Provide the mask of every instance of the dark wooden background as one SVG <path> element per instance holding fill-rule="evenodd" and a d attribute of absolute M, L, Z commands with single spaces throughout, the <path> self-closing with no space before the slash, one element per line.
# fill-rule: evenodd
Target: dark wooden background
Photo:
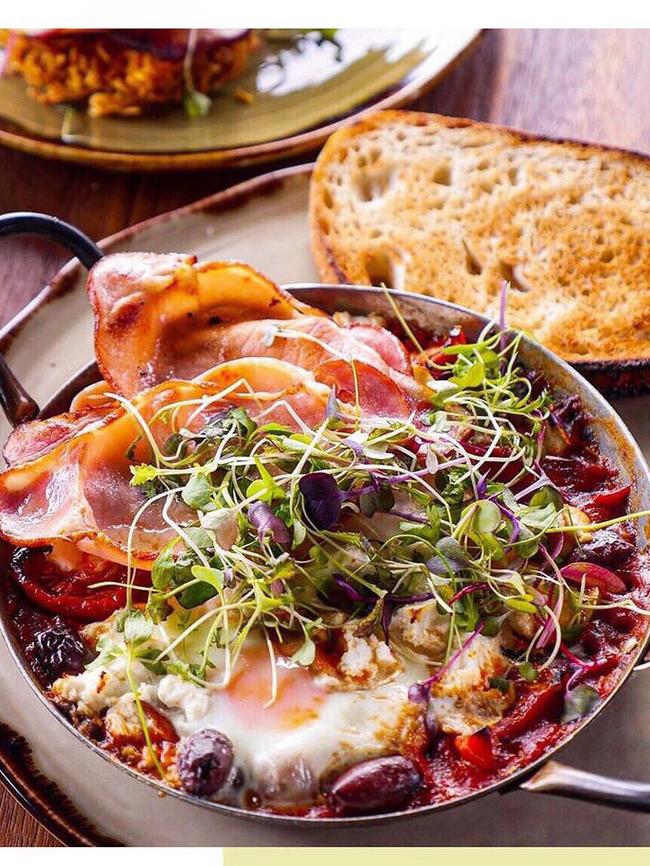
<path fill-rule="evenodd" d="M 582 138 L 650 152 L 650 114 L 647 109 L 650 86 L 650 30 L 488 31 L 473 52 L 440 84 L 416 104 L 420 109 L 513 125 L 547 134 Z M 117 174 L 38 159 L 0 148 L 0 211 L 33 210 L 55 214 L 75 224 L 97 239 L 144 219 L 185 204 L 265 170 L 261 167 L 225 172 L 211 171 L 163 174 Z M 65 261 L 65 253 L 44 243 L 23 238 L 0 240 L 0 326 L 15 314 Z M 46 846 L 58 844 L 4 790 L 0 789 L 0 846 Z M 310 154 L 298 161 L 310 161 Z"/>

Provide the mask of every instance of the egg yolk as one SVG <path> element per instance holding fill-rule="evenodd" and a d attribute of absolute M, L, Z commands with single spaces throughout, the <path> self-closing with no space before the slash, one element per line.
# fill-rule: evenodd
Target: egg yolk
<path fill-rule="evenodd" d="M 254 727 L 264 726 L 279 730 L 289 730 L 308 724 L 318 718 L 327 693 L 315 684 L 312 673 L 303 667 L 295 666 L 281 657 L 275 660 L 277 687 L 275 699 L 272 703 L 272 675 L 270 659 L 266 646 L 260 645 L 244 649 L 224 696 L 231 704 L 231 708 L 245 724 Z"/>

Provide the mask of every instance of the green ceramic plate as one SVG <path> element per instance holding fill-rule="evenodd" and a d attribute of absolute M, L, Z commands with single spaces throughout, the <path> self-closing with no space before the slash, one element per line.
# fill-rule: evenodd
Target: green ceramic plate
<path fill-rule="evenodd" d="M 179 106 L 134 118 L 90 118 L 83 109 L 44 106 L 27 97 L 24 81 L 16 77 L 0 77 L 0 141 L 46 155 L 129 168 L 157 168 L 251 161 L 287 155 L 319 144 L 341 121 L 367 108 L 395 106 L 417 95 L 445 71 L 477 37 L 477 31 L 438 31 L 341 29 L 337 34 L 338 47 L 330 42 L 318 43 L 315 38 L 264 40 L 261 50 L 252 58 L 245 76 L 222 90 L 214 99 L 208 115 L 190 120 Z M 246 104 L 234 96 L 237 88 L 252 94 L 252 101 Z"/>

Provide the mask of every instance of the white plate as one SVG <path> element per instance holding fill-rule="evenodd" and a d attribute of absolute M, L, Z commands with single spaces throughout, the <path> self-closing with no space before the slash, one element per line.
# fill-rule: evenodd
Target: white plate
<path fill-rule="evenodd" d="M 27 740 L 36 766 L 9 769 L 14 784 L 30 786 L 31 811 L 44 818 L 44 805 L 36 802 L 39 771 L 53 781 L 78 810 L 76 815 L 58 798 L 45 797 L 51 823 L 64 838 L 94 839 L 94 833 L 83 826 L 89 823 L 98 833 L 132 845 L 285 845 L 577 845 L 650 845 L 650 823 L 645 816 L 521 792 L 488 796 L 462 807 L 379 827 L 319 831 L 272 827 L 219 815 L 168 797 L 161 798 L 144 785 L 95 755 L 57 722 L 30 689 L 11 658 L 4 642 L 0 642 L 0 719 Z M 203 258 L 245 260 L 280 283 L 317 281 L 309 250 L 307 217 L 308 169 L 300 167 L 263 176 L 224 193 L 122 232 L 107 242 L 110 249 L 192 252 Z M 92 319 L 83 288 L 84 273 L 69 265 L 23 314 L 2 332 L 0 343 L 13 370 L 37 400 L 44 401 L 77 369 L 92 359 Z M 607 774 L 650 780 L 647 720 L 650 707 L 647 684 L 640 673 L 632 677 L 605 712 L 562 753 L 562 759 L 578 767 Z M 616 406 L 648 455 L 650 442 L 647 419 L 650 399 L 642 398 Z M 0 765 L 10 751 L 0 731 Z M 0 421 L 0 442 L 5 440 L 9 427 Z"/>

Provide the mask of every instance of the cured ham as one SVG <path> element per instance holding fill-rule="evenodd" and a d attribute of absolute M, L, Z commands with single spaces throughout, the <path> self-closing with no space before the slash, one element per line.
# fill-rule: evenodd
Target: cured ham
<path fill-rule="evenodd" d="M 76 542 L 81 551 L 125 564 L 129 548 L 132 552 L 131 562 L 147 570 L 161 549 L 177 534 L 173 524 L 183 523 L 186 509 L 175 499 L 166 505 L 164 498 L 149 504 L 141 490 L 131 484 L 131 466 L 156 461 L 156 449 L 162 450 L 171 433 L 183 428 L 198 432 L 227 406 L 243 406 L 253 419 L 284 424 L 296 430 L 312 429 L 324 419 L 330 388 L 302 369 L 274 359 L 242 359 L 217 366 L 193 382 L 171 381 L 152 388 L 125 405 L 114 402 L 78 418 L 71 414 L 23 425 L 18 440 L 7 448 L 15 464 L 0 476 L 0 533 L 14 544 L 37 546 L 59 539 Z M 136 528 L 132 530 L 133 518 L 142 509 Z M 177 407 L 173 415 L 163 412 L 168 407 Z"/>
<path fill-rule="evenodd" d="M 25 463 L 47 453 L 60 444 L 72 438 L 87 429 L 102 423 L 113 403 L 106 402 L 94 409 L 87 409 L 65 413 L 49 419 L 33 421 L 20 426 L 13 431 L 6 443 L 3 452 L 4 459 L 9 466 Z"/>
<path fill-rule="evenodd" d="M 226 358 L 206 357 L 203 348 L 219 323 L 267 319 L 296 319 L 308 311 L 315 316 L 319 313 L 298 303 L 269 280 L 247 266 L 230 263 L 213 263 L 197 266 L 196 257 L 176 254 L 123 253 L 105 257 L 92 268 L 88 281 L 88 293 L 95 316 L 95 349 L 98 365 L 105 379 L 117 392 L 129 397 L 170 378 L 178 377 L 193 378 Z"/>
<path fill-rule="evenodd" d="M 353 321 L 348 327 L 355 341 L 373 349 L 382 359 L 389 368 L 406 376 L 412 376 L 412 370 L 410 357 L 403 343 L 393 334 L 384 328 L 373 322 L 363 322 Z"/>
<path fill-rule="evenodd" d="M 136 419 L 121 408 L 115 415 L 107 414 L 102 424 L 62 439 L 42 455 L 9 469 L 0 478 L 0 527 L 3 536 L 15 544 L 36 547 L 58 539 L 77 542 L 82 549 L 87 549 L 83 542 L 92 541 L 90 552 L 103 554 L 105 559 L 123 561 L 130 521 L 144 500 L 140 491 L 130 485 L 130 472 L 126 452 L 140 433 Z M 169 528 L 153 538 L 155 526 L 161 524 L 160 510 L 156 515 L 148 514 L 141 525 L 137 559 L 151 560 L 155 555 L 157 544 L 174 537 Z M 140 444 L 138 457 L 145 459 L 144 446 Z"/>
<path fill-rule="evenodd" d="M 333 392 L 354 422 L 369 423 L 376 417 L 408 418 L 416 385 L 408 373 L 408 358 L 398 339 L 381 327 L 363 322 L 344 327 L 319 311 L 302 304 L 246 265 L 217 263 L 198 265 L 193 255 L 124 253 L 104 258 L 90 272 L 88 290 L 96 321 L 95 340 L 97 360 L 104 379 L 80 392 L 67 413 L 21 426 L 11 436 L 3 452 L 10 468 L 0 476 L 0 535 L 15 544 L 33 547 L 65 540 L 87 554 L 148 569 L 159 552 L 176 534 L 186 515 L 180 497 L 146 499 L 142 490 L 131 483 L 133 465 L 156 463 L 163 458 L 165 443 L 182 428 L 198 434 L 224 409 L 240 405 L 258 423 L 275 422 L 301 432 L 315 431 L 326 416 Z"/>
<path fill-rule="evenodd" d="M 353 362 L 338 359 L 326 361 L 317 367 L 314 375 L 318 381 L 334 387 L 339 398 L 347 403 L 358 403 L 363 414 L 377 418 L 385 417 L 396 419 L 406 419 L 410 413 L 409 402 L 394 380 L 381 371 L 363 362 Z"/>
<path fill-rule="evenodd" d="M 169 359 L 168 364 L 175 367 L 177 374 L 183 377 L 196 375 L 195 370 L 216 363 L 243 357 L 271 357 L 286 361 L 308 370 L 313 370 L 324 362 L 335 359 L 361 361 L 386 373 L 390 373 L 390 368 L 374 349 L 355 339 L 351 331 L 341 328 L 328 318 L 306 315 L 292 320 L 269 319 L 216 326 L 209 335 L 189 332 L 181 344 L 175 348 L 175 357 Z"/>
<path fill-rule="evenodd" d="M 286 425 L 293 429 L 315 428 L 323 421 L 331 389 L 316 380 L 314 376 L 297 366 L 275 359 L 259 358 L 244 358 L 221 364 L 201 375 L 198 380 L 222 391 L 228 390 L 227 400 L 246 408 L 252 418 L 265 423 L 272 421 Z"/>
<path fill-rule="evenodd" d="M 106 257 L 92 269 L 87 288 L 95 314 L 95 347 L 98 364 L 106 381 L 118 392 L 128 396 L 171 378 L 191 379 L 222 362 L 247 357 L 273 357 L 311 370 L 330 360 L 359 361 L 395 379 L 399 387 L 411 393 L 417 392 L 406 350 L 395 336 L 377 325 L 358 323 L 343 328 L 321 312 L 299 302 L 248 266 L 230 263 L 210 263 L 199 266 L 193 256 L 126 253 Z"/>

